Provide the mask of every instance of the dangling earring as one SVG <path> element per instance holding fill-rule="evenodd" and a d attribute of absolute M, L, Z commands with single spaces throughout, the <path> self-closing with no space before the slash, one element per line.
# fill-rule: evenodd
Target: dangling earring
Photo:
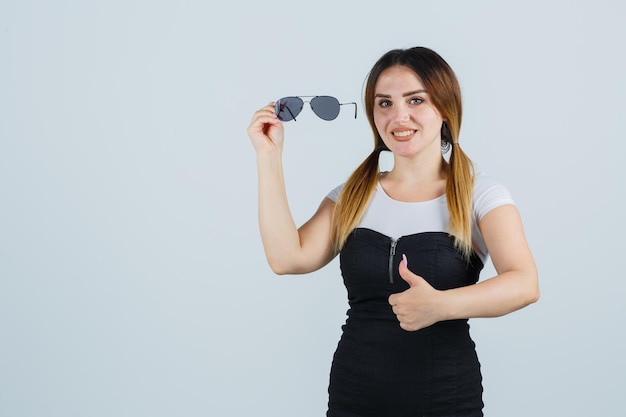
<path fill-rule="evenodd" d="M 449 127 L 446 121 L 443 121 L 441 129 L 441 147 L 442 153 L 446 153 L 450 150 L 452 143 L 452 139 Z"/>

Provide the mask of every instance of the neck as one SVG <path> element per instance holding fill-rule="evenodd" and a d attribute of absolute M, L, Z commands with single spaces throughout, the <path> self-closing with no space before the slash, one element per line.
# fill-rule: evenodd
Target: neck
<path fill-rule="evenodd" d="M 410 158 L 394 157 L 394 164 L 393 169 L 389 172 L 388 177 L 394 181 L 405 183 L 408 185 L 416 185 L 438 181 L 445 179 L 447 176 L 446 162 L 440 152 L 436 158 L 435 156 Z"/>

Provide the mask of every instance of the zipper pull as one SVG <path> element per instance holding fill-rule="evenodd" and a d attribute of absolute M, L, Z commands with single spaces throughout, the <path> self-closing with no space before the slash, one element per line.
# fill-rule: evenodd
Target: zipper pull
<path fill-rule="evenodd" d="M 396 248 L 398 241 L 397 239 L 392 239 L 391 242 L 389 257 L 389 264 L 388 262 L 389 270 L 389 283 L 392 284 L 394 283 L 393 276 L 393 262 L 396 251 Z"/>

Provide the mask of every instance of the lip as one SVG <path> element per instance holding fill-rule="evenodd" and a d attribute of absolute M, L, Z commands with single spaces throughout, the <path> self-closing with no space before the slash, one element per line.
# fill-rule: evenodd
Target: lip
<path fill-rule="evenodd" d="M 407 141 L 411 139 L 415 134 L 418 131 L 415 129 L 404 128 L 402 129 L 395 129 L 391 131 L 391 136 L 395 139 L 393 140 L 402 141 Z M 399 136 L 394 133 L 410 132 L 409 131 L 413 132 L 409 134 L 404 136 Z"/>

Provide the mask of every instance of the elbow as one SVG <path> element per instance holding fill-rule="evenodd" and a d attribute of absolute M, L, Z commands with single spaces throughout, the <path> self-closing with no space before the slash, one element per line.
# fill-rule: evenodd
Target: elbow
<path fill-rule="evenodd" d="M 270 264 L 270 267 L 272 271 L 275 275 L 277 275 L 281 276 L 289 274 L 289 271 L 281 266 L 280 265 Z"/>
<path fill-rule="evenodd" d="M 273 273 L 277 275 L 284 275 L 288 274 L 288 271 L 283 264 L 275 260 L 269 259 L 268 257 L 268 263 Z"/>
<path fill-rule="evenodd" d="M 274 274 L 282 276 L 283 275 L 299 275 L 308 273 L 313 271 L 316 269 L 309 264 L 298 262 L 292 258 L 270 259 L 268 257 L 268 262 L 270 267 Z"/>
<path fill-rule="evenodd" d="M 529 305 L 535 303 L 539 300 L 540 296 L 540 292 L 538 287 L 528 295 L 527 302 L 526 304 Z"/>
<path fill-rule="evenodd" d="M 285 275 L 294 274 L 298 273 L 294 268 L 292 264 L 283 258 L 276 258 L 267 256 L 267 260 L 269 265 L 273 273 L 280 276 Z"/>
<path fill-rule="evenodd" d="M 540 296 L 540 291 L 538 281 L 538 276 L 536 271 L 533 271 L 530 281 L 531 283 L 528 288 L 526 295 L 526 305 L 529 305 L 535 303 L 539 300 Z"/>
<path fill-rule="evenodd" d="M 531 300 L 531 303 L 534 303 L 538 301 L 540 297 L 540 290 L 538 285 L 537 285 L 534 292 L 533 296 Z"/>
<path fill-rule="evenodd" d="M 288 273 L 286 262 L 287 259 L 283 250 L 278 252 L 268 250 L 268 248 L 265 248 L 265 255 L 268 265 L 274 274 L 279 275 L 284 275 Z"/>

